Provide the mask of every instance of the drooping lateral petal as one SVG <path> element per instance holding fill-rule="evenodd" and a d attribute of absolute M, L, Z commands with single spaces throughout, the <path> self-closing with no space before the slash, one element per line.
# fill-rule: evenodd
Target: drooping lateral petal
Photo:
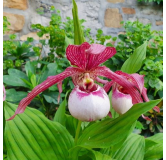
<path fill-rule="evenodd" d="M 57 84 L 57 86 L 59 91 L 58 100 L 58 104 L 60 101 L 60 95 L 62 92 L 62 81 Z"/>
<path fill-rule="evenodd" d="M 86 51 L 88 59 L 87 57 L 87 64 L 86 69 L 89 70 L 95 67 L 96 67 L 107 60 L 107 59 L 111 58 L 115 53 L 116 55 L 116 49 L 113 47 L 106 47 L 102 45 L 98 44 L 92 44 L 90 48 Z"/>
<path fill-rule="evenodd" d="M 45 90 L 55 84 L 72 75 L 77 74 L 81 71 L 77 68 L 70 67 L 68 68 L 63 72 L 55 76 L 50 76 L 43 82 L 34 88 L 28 95 L 28 96 L 21 100 L 16 111 L 15 110 L 15 114 L 10 118 L 7 120 L 11 120 L 18 114 L 23 113 L 26 108 L 27 104 L 28 106 L 34 97 L 35 98 L 37 95 Z"/>
<path fill-rule="evenodd" d="M 152 121 L 149 117 L 145 116 L 142 114 L 142 118 L 148 121 Z"/>
<path fill-rule="evenodd" d="M 6 97 L 6 92 L 4 84 L 3 86 L 3 101 L 5 101 Z"/>
<path fill-rule="evenodd" d="M 100 83 L 104 84 L 108 83 L 108 80 L 104 80 L 99 78 L 100 77 L 96 77 L 96 79 L 95 80 Z"/>
<path fill-rule="evenodd" d="M 144 86 L 143 88 L 143 90 L 142 94 L 144 101 L 148 102 L 149 100 L 148 96 L 147 95 L 147 90 Z M 159 113 L 160 112 L 160 108 L 157 106 L 156 106 L 152 109 Z"/>
<path fill-rule="evenodd" d="M 87 59 L 85 51 L 90 47 L 90 44 L 86 42 L 82 43 L 84 44 L 78 45 L 69 45 L 66 50 L 66 54 L 67 58 L 71 63 L 71 65 L 75 65 L 82 69 L 85 69 L 86 67 L 86 59 Z"/>
<path fill-rule="evenodd" d="M 107 77 L 108 78 L 112 80 L 120 85 L 126 90 L 127 90 L 130 95 L 132 96 L 132 100 L 133 104 L 143 102 L 142 97 L 141 99 L 141 95 L 135 86 L 135 85 L 130 82 L 125 78 L 121 75 L 119 75 L 115 73 L 108 68 L 104 66 L 102 67 L 98 66 L 100 67 L 97 67 L 97 68 L 93 70 L 93 73 L 99 76 Z"/>
<path fill-rule="evenodd" d="M 103 88 L 107 93 L 109 91 L 112 86 L 114 82 L 112 81 L 111 81 L 107 83 L 103 86 Z"/>
<path fill-rule="evenodd" d="M 132 74 L 128 74 L 121 71 L 118 71 L 114 72 L 125 77 L 127 78 L 125 79 L 129 79 L 127 80 L 131 81 L 139 90 L 141 94 L 144 86 L 144 75 L 140 75 L 136 73 Z"/>

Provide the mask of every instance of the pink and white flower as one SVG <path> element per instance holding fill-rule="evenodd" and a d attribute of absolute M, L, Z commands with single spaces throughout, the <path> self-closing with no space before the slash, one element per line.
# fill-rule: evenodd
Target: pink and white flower
<path fill-rule="evenodd" d="M 69 109 L 71 114 L 78 119 L 85 121 L 94 121 L 100 119 L 104 117 L 108 114 L 110 106 L 109 99 L 104 90 L 108 91 L 112 85 L 116 83 L 120 86 L 131 96 L 133 104 L 143 102 L 142 95 L 145 94 L 142 83 L 134 80 L 131 75 L 129 80 L 124 74 L 120 74 L 120 72 L 113 72 L 108 68 L 104 66 L 98 66 L 102 63 L 113 56 L 116 52 L 116 49 L 112 47 L 106 47 L 102 45 L 98 44 L 94 44 L 90 45 L 89 43 L 85 42 L 80 45 L 69 45 L 66 50 L 66 56 L 69 61 L 73 67 L 69 67 L 63 72 L 57 75 L 48 77 L 46 80 L 37 86 L 30 92 L 26 98 L 22 99 L 15 113 L 9 120 L 13 119 L 17 114 L 23 113 L 27 105 L 29 105 L 32 99 L 45 90 L 51 86 L 57 83 L 60 94 L 62 91 L 62 80 L 70 76 L 71 76 L 75 87 L 71 93 L 69 97 Z M 98 76 L 106 77 L 113 80 L 109 82 L 104 80 L 101 80 Z M 95 81 L 105 84 L 103 88 L 96 84 Z M 138 77 L 142 82 L 142 77 L 138 76 Z M 131 83 L 130 78 L 132 81 Z"/>

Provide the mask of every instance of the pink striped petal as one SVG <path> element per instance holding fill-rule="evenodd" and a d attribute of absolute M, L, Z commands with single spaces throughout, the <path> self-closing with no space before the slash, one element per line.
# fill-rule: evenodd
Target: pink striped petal
<path fill-rule="evenodd" d="M 154 106 L 156 107 L 153 107 L 153 111 L 154 110 L 159 113 L 160 113 L 160 108 L 158 106 Z"/>
<path fill-rule="evenodd" d="M 144 75 L 140 75 L 136 73 L 132 74 L 128 74 L 121 71 L 118 71 L 114 72 L 125 77 L 127 78 L 125 79 L 129 79 L 127 80 L 131 81 L 139 90 L 141 94 L 144 86 Z"/>
<path fill-rule="evenodd" d="M 95 80 L 100 83 L 105 84 L 109 82 L 108 80 L 104 80 L 99 78 L 100 77 L 96 77 L 96 79 Z"/>
<path fill-rule="evenodd" d="M 106 83 L 103 88 L 106 92 L 108 92 L 112 86 L 114 82 L 113 81 L 109 81 L 111 82 Z"/>
<path fill-rule="evenodd" d="M 144 86 L 143 88 L 143 90 L 142 94 L 144 101 L 148 102 L 149 100 L 148 96 L 147 95 L 147 90 Z M 156 106 L 152 109 L 154 110 L 159 113 L 160 113 L 160 108 L 157 106 Z"/>
<path fill-rule="evenodd" d="M 87 59 L 85 51 L 86 50 L 90 47 L 90 44 L 86 42 L 85 42 L 81 45 L 69 45 L 66 50 L 66 54 L 67 58 L 71 63 L 71 65 L 75 65 L 82 69 L 85 69 L 86 67 L 86 60 L 87 62 L 86 58 Z"/>
<path fill-rule="evenodd" d="M 101 66 L 97 67 L 97 68 L 93 70 L 94 74 L 97 74 L 95 75 L 106 77 L 113 80 L 114 81 L 124 88 L 124 89 L 128 91 L 128 92 L 132 97 L 132 102 L 133 104 L 143 102 L 142 97 L 141 99 L 141 95 L 137 89 L 136 89 L 134 84 L 130 82 L 125 78 L 121 75 L 119 75 L 111 71 L 109 68 L 105 67 L 100 67 Z"/>
<path fill-rule="evenodd" d="M 152 121 L 149 117 L 145 116 L 142 114 L 142 118 L 148 121 Z"/>
<path fill-rule="evenodd" d="M 112 114 L 109 110 L 108 116 L 111 118 L 112 118 Z"/>
<path fill-rule="evenodd" d="M 4 84 L 3 86 L 3 101 L 5 101 L 6 97 L 6 92 Z"/>
<path fill-rule="evenodd" d="M 86 51 L 87 55 L 87 64 L 86 69 L 89 70 L 95 67 L 96 67 L 107 60 L 107 59 L 111 58 L 115 53 L 116 55 L 116 49 L 113 47 L 107 47 L 97 44 L 92 44 L 90 48 Z"/>
<path fill-rule="evenodd" d="M 57 86 L 59 91 L 58 100 L 58 104 L 60 101 L 60 95 L 62 92 L 62 81 L 57 84 Z"/>
<path fill-rule="evenodd" d="M 49 77 L 43 82 L 34 88 L 28 95 L 28 96 L 21 100 L 21 101 L 18 106 L 17 110 L 16 110 L 14 115 L 7 120 L 11 120 L 18 114 L 23 113 L 26 108 L 27 104 L 28 106 L 32 100 L 33 99 L 40 93 L 47 89 L 48 88 L 55 84 L 72 75 L 77 74 L 81 71 L 77 68 L 70 67 L 68 68 L 63 72 L 55 76 L 51 76 Z"/>

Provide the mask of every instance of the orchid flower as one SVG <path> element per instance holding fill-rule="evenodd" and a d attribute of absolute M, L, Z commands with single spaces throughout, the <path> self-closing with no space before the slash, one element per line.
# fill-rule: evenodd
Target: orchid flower
<path fill-rule="evenodd" d="M 28 95 L 28 96 L 21 100 L 15 113 L 12 117 L 7 120 L 13 119 L 17 114 L 23 113 L 27 105 L 29 105 L 33 98 L 34 98 L 39 94 L 51 86 L 57 83 L 59 91 L 62 92 L 62 80 L 68 77 L 72 77 L 72 80 L 75 87 L 71 93 L 69 97 L 68 105 L 71 115 L 76 118 L 83 121 L 94 121 L 100 119 L 104 117 L 109 113 L 110 107 L 110 102 L 105 90 L 107 90 L 111 87 L 113 83 L 115 83 L 124 88 L 131 97 L 133 103 L 143 102 L 142 96 L 141 98 L 143 88 L 142 84 L 138 83 L 132 83 L 123 75 L 116 73 L 112 71 L 108 68 L 104 66 L 98 66 L 102 63 L 113 56 L 116 52 L 116 49 L 112 47 L 106 47 L 102 45 L 98 44 L 94 44 L 90 45 L 89 43 L 85 42 L 80 45 L 69 45 L 66 50 L 66 58 L 71 62 L 72 67 L 65 68 L 66 70 L 59 74 L 54 76 L 50 76 L 43 82 L 34 88 Z M 98 76 L 107 77 L 113 81 L 108 82 L 100 79 Z M 96 81 L 106 84 L 103 88 L 94 82 Z"/>
<path fill-rule="evenodd" d="M 137 100 L 132 98 L 132 97 L 129 93 L 128 88 L 127 90 L 123 87 L 115 82 L 113 82 L 109 85 L 111 85 L 113 89 L 112 98 L 111 100 L 112 106 L 117 113 L 122 114 L 126 113 L 133 105 L 134 104 L 138 103 L 138 101 Z M 116 74 L 121 75 L 136 87 L 140 92 L 144 101 L 149 101 L 148 97 L 147 96 L 147 90 L 144 86 L 144 77 L 143 75 L 135 74 L 128 74 L 121 71 L 117 71 L 114 73 L 118 73 Z M 157 112 L 161 112 L 160 111 L 159 107 L 155 106 L 153 109 Z M 143 118 L 150 121 L 152 120 L 150 118 L 143 115 L 142 116 Z"/>

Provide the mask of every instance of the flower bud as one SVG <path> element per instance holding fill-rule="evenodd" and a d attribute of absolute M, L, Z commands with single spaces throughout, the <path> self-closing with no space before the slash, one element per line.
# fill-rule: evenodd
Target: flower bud
<path fill-rule="evenodd" d="M 127 112 L 133 105 L 132 102 L 132 97 L 128 94 L 127 94 L 120 92 L 116 87 L 113 91 L 112 98 L 112 106 L 117 113 L 119 114 L 123 114 Z"/>
<path fill-rule="evenodd" d="M 109 113 L 110 107 L 110 102 L 108 96 L 104 90 L 104 89 L 99 86 L 97 86 L 97 88 L 95 91 L 89 92 L 88 93 L 79 89 L 79 87 L 75 87 L 71 93 L 69 97 L 68 106 L 70 112 L 72 116 L 82 121 L 95 121 L 104 118 Z"/>

